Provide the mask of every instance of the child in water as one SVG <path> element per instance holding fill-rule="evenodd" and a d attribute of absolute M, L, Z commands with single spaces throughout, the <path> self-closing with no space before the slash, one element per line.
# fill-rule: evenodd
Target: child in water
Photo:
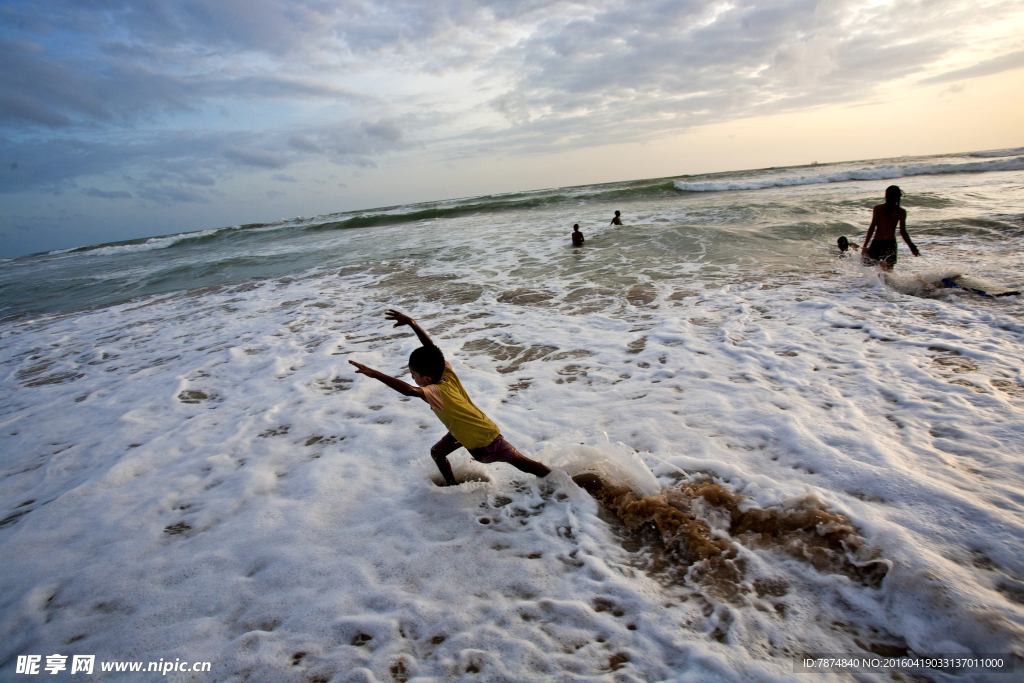
<path fill-rule="evenodd" d="M 899 206 L 903 192 L 897 185 L 887 187 L 885 194 L 885 204 L 875 205 L 872 218 L 862 249 L 863 258 L 865 265 L 880 265 L 883 270 L 888 271 L 896 264 L 898 252 L 895 236 L 897 224 L 902 238 L 916 258 L 921 253 L 912 242 L 906 230 L 906 211 Z"/>
<path fill-rule="evenodd" d="M 585 242 L 584 234 L 580 231 L 578 223 L 573 225 L 574 231 L 571 233 L 572 243 L 574 247 L 579 247 L 584 246 Z"/>
<path fill-rule="evenodd" d="M 409 325 L 416 334 L 422 345 L 411 353 L 409 360 L 409 371 L 417 387 L 351 360 L 348 362 L 357 368 L 356 372 L 378 380 L 405 396 L 418 397 L 425 401 L 449 431 L 445 436 L 432 447 L 431 454 L 447 485 L 456 485 L 455 480 L 447 455 L 464 446 L 476 460 L 483 463 L 505 462 L 522 471 L 542 478 L 551 472 L 549 468 L 522 455 L 502 437 L 498 428 L 470 399 L 441 351 L 413 319 L 395 310 L 387 310 L 385 319 L 396 321 L 394 327 Z"/>

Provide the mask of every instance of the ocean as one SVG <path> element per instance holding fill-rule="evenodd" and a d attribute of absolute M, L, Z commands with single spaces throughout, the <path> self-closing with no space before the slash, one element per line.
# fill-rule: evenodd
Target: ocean
<path fill-rule="evenodd" d="M 283 220 L 56 251 L 0 261 L 0 677 L 18 681 L 29 656 L 67 655 L 69 680 L 73 655 L 95 655 L 97 680 L 156 680 L 153 674 L 116 671 L 118 663 L 173 663 L 167 681 L 786 681 L 812 655 L 997 657 L 1016 672 L 960 671 L 955 680 L 1020 680 L 1024 657 L 1024 306 L 1021 295 L 988 297 L 942 284 L 960 274 L 1015 288 L 1024 287 L 1024 148 L 1000 151 L 788 167 L 560 188 Z M 440 346 L 474 401 L 521 452 L 556 469 L 543 480 L 457 452 L 451 458 L 460 486 L 443 488 L 428 450 L 445 432 L 426 404 L 355 373 L 351 359 L 405 379 L 415 336 L 383 319 L 388 308 L 413 315 Z M 899 263 L 889 276 L 838 253 L 839 235 L 861 244 L 874 207 L 892 183 L 901 185 L 917 259 L 900 243 Z M 885 668 L 818 673 L 815 680 L 953 680 L 951 672 Z M 583 249 L 570 246 L 574 222 L 587 238 Z M 182 663 L 210 662 L 209 672 L 187 671 Z"/>

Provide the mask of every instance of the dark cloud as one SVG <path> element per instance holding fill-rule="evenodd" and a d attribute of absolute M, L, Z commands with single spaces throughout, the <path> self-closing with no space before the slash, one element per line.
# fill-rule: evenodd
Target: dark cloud
<path fill-rule="evenodd" d="M 297 158 L 319 157 L 338 164 L 360 167 L 374 167 L 372 157 L 406 148 L 404 136 L 397 123 L 389 119 L 366 120 L 354 119 L 314 128 L 266 133 L 229 131 L 193 133 L 185 131 L 152 133 L 145 135 L 91 139 L 69 137 L 33 138 L 23 141 L 0 137 L 0 159 L 12 161 L 0 165 L 0 194 L 33 191 L 59 192 L 74 187 L 76 179 L 106 176 L 118 184 L 131 187 L 135 197 L 162 203 L 211 201 L 218 182 L 245 170 L 281 170 Z M 298 182 L 295 177 L 277 172 L 272 178 L 280 182 Z M 85 190 L 86 195 L 110 198 L 99 190 Z M 309 144 L 295 145 L 296 139 Z"/>
<path fill-rule="evenodd" d="M 374 104 L 378 99 L 308 77 L 295 77 L 276 74 L 242 74 L 222 68 L 183 74 L 160 71 L 151 66 L 108 58 L 54 58 L 44 51 L 33 49 L 34 44 L 0 41 L 0 122 L 58 128 L 74 125 L 121 124 L 160 113 L 195 112 L 212 100 L 287 100 L 320 99 Z"/>
<path fill-rule="evenodd" d="M 288 143 L 290 146 L 303 151 L 318 153 L 323 151 L 319 145 L 311 139 L 303 135 L 293 135 L 288 139 Z"/>
<path fill-rule="evenodd" d="M 288 162 L 280 156 L 268 151 L 260 149 L 249 149 L 236 146 L 230 146 L 224 149 L 225 157 L 240 164 L 257 167 L 276 169 L 285 167 Z"/>
<path fill-rule="evenodd" d="M 403 133 L 393 121 L 388 121 L 383 120 L 373 123 L 364 122 L 362 125 L 363 132 L 370 138 L 378 138 L 388 143 L 397 143 L 403 138 Z"/>
<path fill-rule="evenodd" d="M 318 98 L 362 102 L 378 102 L 378 98 L 372 97 L 326 83 L 316 81 L 310 78 L 300 78 L 269 75 L 248 76 L 235 78 L 222 72 L 192 79 L 190 83 L 193 91 L 197 97 L 226 97 L 244 99 L 262 99 L 266 100 Z"/>
<path fill-rule="evenodd" d="M 0 40 L 0 122 L 36 124 L 54 128 L 66 127 L 76 123 L 86 122 L 90 124 L 120 122 L 143 113 L 169 110 L 188 111 L 194 98 L 188 95 L 180 78 L 129 64 L 117 63 L 95 63 L 51 56 L 46 51 L 27 49 L 25 44 Z"/>
<path fill-rule="evenodd" d="M 230 146 L 244 147 L 252 143 L 252 136 L 235 133 L 199 134 L 176 132 L 165 132 L 123 139 L 80 139 L 71 137 L 31 138 L 21 141 L 0 138 L 0 158 L 19 160 L 17 170 L 0 166 L 0 192 L 49 191 L 73 186 L 76 178 L 110 175 L 138 187 L 166 183 L 210 187 L 234 165 L 215 151 Z"/>
<path fill-rule="evenodd" d="M 348 120 L 306 129 L 288 138 L 287 144 L 297 150 L 322 155 L 334 163 L 367 167 L 376 167 L 373 157 L 405 149 L 410 146 L 397 122 L 391 119 L 379 119 L 374 121 L 360 120 Z"/>
<path fill-rule="evenodd" d="M 94 188 L 87 188 L 82 190 L 82 193 L 87 196 L 108 199 L 132 199 L 132 194 L 126 191 L 106 191 Z"/>
<path fill-rule="evenodd" d="M 211 200 L 208 195 L 187 187 L 178 185 L 156 185 L 142 188 L 138 194 L 143 198 L 161 204 L 192 203 L 208 204 Z"/>
<path fill-rule="evenodd" d="M 329 32 L 331 24 L 344 16 L 348 3 L 319 0 L 292 2 L 285 0 L 220 0 L 213 2 L 198 0 L 34 0 L 5 6 L 0 13 L 0 21 L 38 34 L 49 35 L 61 33 L 107 36 L 111 34 L 127 34 L 126 44 L 177 48 L 183 45 L 195 44 L 222 50 L 243 50 L 276 54 L 283 54 L 303 48 L 311 38 L 315 40 Z"/>
<path fill-rule="evenodd" d="M 192 171 L 187 169 L 183 169 L 177 174 L 181 181 L 188 184 L 207 187 L 213 187 L 216 183 L 215 178 L 208 174 L 200 172 Z"/>

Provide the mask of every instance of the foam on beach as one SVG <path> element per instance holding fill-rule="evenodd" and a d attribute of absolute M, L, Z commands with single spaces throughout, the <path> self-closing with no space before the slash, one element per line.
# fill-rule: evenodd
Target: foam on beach
<path fill-rule="evenodd" d="M 869 209 L 874 196 L 839 187 L 812 199 L 773 188 L 744 205 L 713 194 L 653 201 L 636 209 L 644 226 L 594 228 L 583 251 L 550 240 L 551 226 L 604 219 L 608 206 L 538 209 L 502 217 L 503 243 L 488 238 L 494 215 L 326 233 L 323 239 L 355 263 L 141 297 L 97 309 L 19 315 L 0 326 L 0 675 L 11 679 L 18 654 L 95 654 L 99 660 L 212 661 L 213 673 L 194 680 L 304 681 L 503 680 L 516 681 L 791 681 L 794 658 L 807 653 L 1008 653 L 1024 667 L 1024 373 L 1024 306 L 1018 296 L 992 300 L 951 290 L 908 294 L 835 254 L 834 238 Z M 392 306 L 412 314 L 440 345 L 472 398 L 522 453 L 558 468 L 542 481 L 503 464 L 480 465 L 461 449 L 451 456 L 460 486 L 442 488 L 428 450 L 445 432 L 426 405 L 352 372 L 349 358 L 400 376 L 417 339 L 382 318 Z M 1007 282 L 1019 260 L 1020 229 L 979 198 L 981 181 L 1004 211 L 1024 215 L 1018 175 L 947 177 L 939 190 L 918 176 L 915 240 L 926 256 L 902 259 L 894 275 L 910 279 L 970 263 L 977 276 Z"/>

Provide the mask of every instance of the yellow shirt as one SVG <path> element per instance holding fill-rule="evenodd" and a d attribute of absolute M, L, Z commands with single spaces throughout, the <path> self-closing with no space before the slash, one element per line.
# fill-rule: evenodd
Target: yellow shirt
<path fill-rule="evenodd" d="M 500 433 L 498 427 L 470 399 L 448 362 L 441 378 L 437 383 L 424 387 L 424 397 L 435 414 L 464 448 L 470 450 L 490 445 Z"/>

